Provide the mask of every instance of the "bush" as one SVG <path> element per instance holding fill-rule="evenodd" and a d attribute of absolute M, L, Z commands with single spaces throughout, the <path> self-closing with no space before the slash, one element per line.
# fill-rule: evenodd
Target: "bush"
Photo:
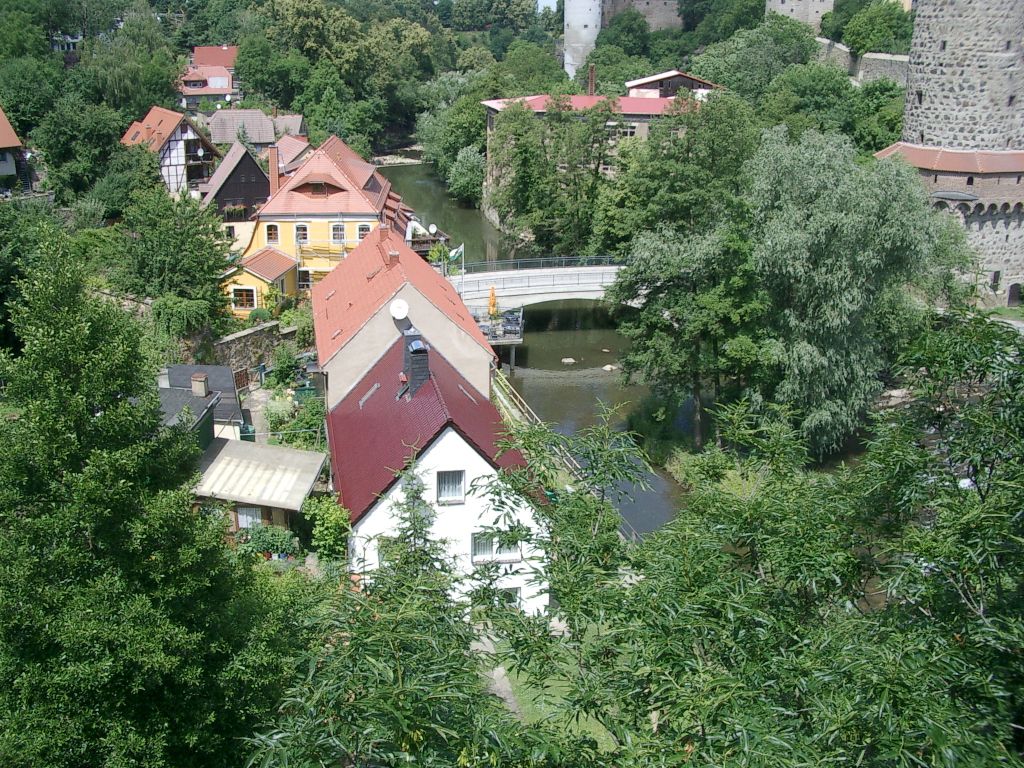
<path fill-rule="evenodd" d="M 480 203 L 485 172 L 485 159 L 483 153 L 474 146 L 466 146 L 459 151 L 455 161 L 449 170 L 447 180 L 449 192 L 457 199 L 477 207 Z"/>
<path fill-rule="evenodd" d="M 234 536 L 239 553 L 256 555 L 264 553 L 296 555 L 302 553 L 297 539 L 291 531 L 285 528 L 273 525 L 258 525 L 237 531 Z"/>
<path fill-rule="evenodd" d="M 271 432 L 278 432 L 283 430 L 291 420 L 295 412 L 296 407 L 293 399 L 289 396 L 279 396 L 270 400 L 265 407 L 264 414 L 268 427 Z"/>
<path fill-rule="evenodd" d="M 267 382 L 272 386 L 291 387 L 294 383 L 301 367 L 295 344 L 291 342 L 286 342 L 277 346 L 274 351 L 272 365 L 272 370 L 268 373 Z"/>
<path fill-rule="evenodd" d="M 256 308 L 251 311 L 249 315 L 249 323 L 253 326 L 269 321 L 273 318 L 270 310 L 263 308 Z"/>
<path fill-rule="evenodd" d="M 307 499 L 302 508 L 303 515 L 314 522 L 312 538 L 313 546 L 322 561 L 330 561 L 344 562 L 347 557 L 348 538 L 350 531 L 350 512 L 342 506 L 331 496 L 320 496 Z"/>
<path fill-rule="evenodd" d="M 864 8 L 851 18 L 843 30 L 843 41 L 856 55 L 862 55 L 867 52 L 876 52 L 894 54 L 909 54 L 913 27 L 912 17 L 899 4 L 885 0 L 879 0 Z"/>
<path fill-rule="evenodd" d="M 315 341 L 312 312 L 309 303 L 304 303 L 296 307 L 288 309 L 282 312 L 279 319 L 283 327 L 296 327 L 295 343 L 297 348 L 305 350 L 314 347 Z"/>

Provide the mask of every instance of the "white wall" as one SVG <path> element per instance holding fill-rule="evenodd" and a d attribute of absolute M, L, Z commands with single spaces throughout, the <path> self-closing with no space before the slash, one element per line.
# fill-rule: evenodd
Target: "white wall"
<path fill-rule="evenodd" d="M 410 284 L 405 284 L 394 297 L 405 299 L 410 306 L 408 319 L 420 332 L 429 345 L 443 355 L 448 362 L 480 392 L 486 397 L 490 397 L 490 371 L 492 354 L 445 314 L 438 309 Z M 390 314 L 390 305 L 394 299 L 389 299 L 370 319 L 323 367 L 327 377 L 327 408 L 332 410 L 363 378 L 370 369 L 400 336 L 399 330 Z"/>
<path fill-rule="evenodd" d="M 485 494 L 471 490 L 474 480 L 490 478 L 496 474 L 492 466 L 456 432 L 449 427 L 416 461 L 416 471 L 425 484 L 424 498 L 432 503 L 437 514 L 432 530 L 432 537 L 445 542 L 449 555 L 455 560 L 457 573 L 470 575 L 474 567 L 471 556 L 472 534 L 490 527 L 507 528 Z M 396 528 L 394 505 L 402 500 L 401 486 L 397 482 L 355 526 L 350 541 L 351 568 L 357 572 L 373 571 L 378 565 L 377 538 L 394 536 Z M 527 613 L 539 613 L 547 607 L 547 595 L 540 585 L 532 583 L 532 574 L 539 564 L 540 552 L 524 543 L 521 561 L 502 564 L 503 574 L 496 585 L 500 588 L 520 588 L 520 605 Z M 437 505 L 436 472 L 459 469 L 465 470 L 467 496 L 463 504 Z M 528 505 L 524 502 L 517 514 L 517 522 L 533 527 L 533 517 Z"/>
<path fill-rule="evenodd" d="M 574 77 L 577 69 L 584 65 L 587 57 L 594 47 L 601 28 L 602 12 L 602 3 L 598 0 L 565 0 L 564 9 L 563 45 L 564 51 L 564 69 L 570 77 Z"/>
<path fill-rule="evenodd" d="M 8 149 L 0 149 L 0 176 L 16 175 L 16 167 L 14 155 L 12 151 Z"/>

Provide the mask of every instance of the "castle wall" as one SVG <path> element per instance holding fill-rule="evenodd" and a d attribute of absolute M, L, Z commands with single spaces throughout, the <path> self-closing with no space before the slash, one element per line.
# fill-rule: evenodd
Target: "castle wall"
<path fill-rule="evenodd" d="M 681 27 L 682 22 L 679 13 L 677 0 L 604 0 L 602 15 L 602 27 L 607 27 L 613 17 L 630 8 L 637 10 L 647 21 L 652 31 Z"/>
<path fill-rule="evenodd" d="M 1007 205 L 1002 207 L 977 205 L 970 208 L 963 206 L 957 211 L 966 228 L 968 242 L 977 251 L 981 266 L 980 283 L 983 287 L 981 294 L 992 303 L 1005 304 L 1010 286 L 1024 284 L 1024 208 L 1020 205 L 1011 208 Z M 1000 272 L 997 286 L 994 291 L 991 286 L 995 271 Z"/>
<path fill-rule="evenodd" d="M 821 18 L 825 13 L 833 10 L 834 0 L 766 0 L 766 13 L 773 12 L 801 21 L 810 25 L 816 30 L 820 29 Z"/>
<path fill-rule="evenodd" d="M 1020 87 L 1024 66 L 1024 2 L 1013 0 L 921 0 L 917 4 L 915 28 L 911 50 L 907 105 L 904 118 L 903 141 L 957 149 L 1024 150 L 1024 93 Z"/>
<path fill-rule="evenodd" d="M 575 76 L 576 71 L 584 65 L 587 57 L 594 47 L 602 22 L 602 0 L 565 0 L 564 11 L 563 43 L 564 55 L 564 69 L 570 77 Z"/>
<path fill-rule="evenodd" d="M 847 46 L 819 36 L 816 40 L 819 48 L 818 59 L 832 64 L 846 71 L 855 82 L 859 84 L 885 78 L 892 80 L 901 86 L 905 86 L 908 78 L 909 56 L 878 53 L 868 53 L 858 58 Z"/>

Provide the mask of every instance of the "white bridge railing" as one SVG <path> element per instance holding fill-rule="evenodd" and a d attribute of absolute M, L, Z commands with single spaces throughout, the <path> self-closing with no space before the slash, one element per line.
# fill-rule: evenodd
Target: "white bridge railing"
<path fill-rule="evenodd" d="M 501 307 L 508 308 L 563 298 L 600 298 L 608 286 L 614 281 L 620 267 L 616 265 L 603 265 L 482 272 L 453 276 L 449 278 L 467 304 L 478 304 L 487 302 L 493 287 Z"/>

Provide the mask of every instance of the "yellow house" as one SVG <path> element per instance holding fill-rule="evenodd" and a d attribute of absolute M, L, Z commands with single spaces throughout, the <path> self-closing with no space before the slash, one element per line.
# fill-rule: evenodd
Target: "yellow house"
<path fill-rule="evenodd" d="M 265 272 L 276 272 L 284 263 L 275 257 L 273 269 L 256 272 L 246 268 L 246 260 L 270 251 L 290 258 L 296 267 L 294 281 L 284 280 L 283 296 L 305 291 L 332 269 L 368 234 L 384 221 L 404 232 L 411 213 L 374 165 L 368 163 L 333 135 L 288 176 L 279 176 L 276 147 L 271 147 L 271 197 L 258 213 L 253 232 L 238 269 L 233 271 L 224 288 L 231 295 L 234 312 L 243 316 L 257 306 L 263 306 L 269 284 L 282 278 L 268 276 Z M 235 300 L 236 292 L 256 288 L 255 294 L 238 292 L 239 301 Z"/>
<path fill-rule="evenodd" d="M 247 317 L 252 310 L 259 308 L 273 309 L 275 303 L 270 294 L 274 292 L 279 296 L 294 295 L 297 291 L 297 259 L 273 247 L 266 247 L 258 251 L 242 258 L 237 265 L 222 276 L 223 288 L 230 298 L 232 311 L 238 317 Z"/>

